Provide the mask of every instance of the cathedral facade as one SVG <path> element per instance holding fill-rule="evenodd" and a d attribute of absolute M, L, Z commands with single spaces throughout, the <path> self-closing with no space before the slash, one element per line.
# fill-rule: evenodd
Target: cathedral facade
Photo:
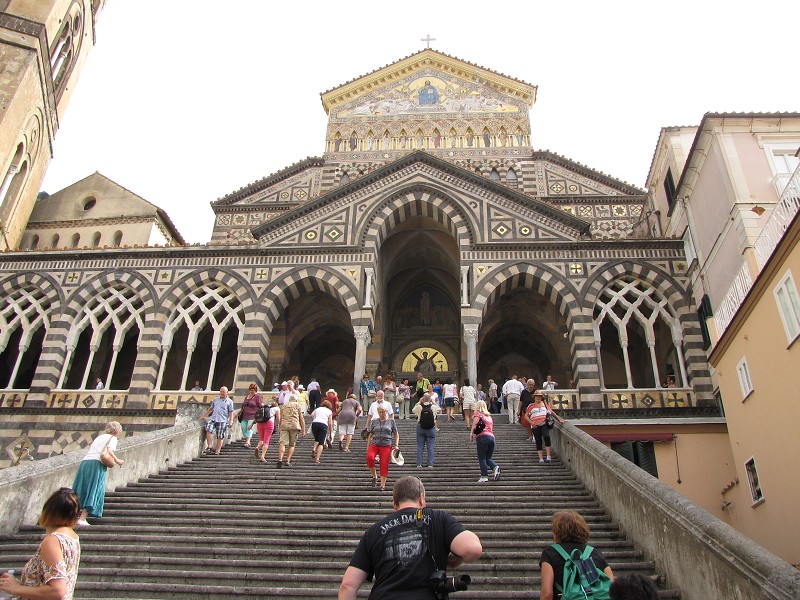
<path fill-rule="evenodd" d="M 391 373 L 397 379 L 423 372 L 432 380 L 486 383 L 516 374 L 559 382 L 552 399 L 556 407 L 605 417 L 623 411 L 657 414 L 716 410 L 697 313 L 687 298 L 686 263 L 682 241 L 649 237 L 644 191 L 556 154 L 532 148 L 529 116 L 537 87 L 428 48 L 322 94 L 328 117 L 324 156 L 303 160 L 213 202 L 216 223 L 209 244 L 185 245 L 164 214 L 158 223 L 165 236 L 136 243 L 109 215 L 96 222 L 115 232 L 112 240 L 90 222 L 62 218 L 71 203 L 83 210 L 101 210 L 109 181 L 97 175 L 56 195 L 61 213 L 27 228 L 18 250 L 0 255 L 0 406 L 15 417 L 15 434 L 58 414 L 123 415 L 132 434 L 173 419 L 179 402 L 200 402 L 224 384 L 241 396 L 252 381 L 264 389 L 294 374 L 344 392 L 364 376 Z M 37 440 L 27 439 L 33 455 L 47 456 L 83 439 L 51 426 Z M 77 226 L 86 242 L 71 245 Z M 6 439 L 19 447 L 21 436 Z"/>

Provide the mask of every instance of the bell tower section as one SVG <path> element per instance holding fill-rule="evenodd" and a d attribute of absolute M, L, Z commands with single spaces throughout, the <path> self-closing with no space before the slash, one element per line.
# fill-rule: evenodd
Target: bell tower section
<path fill-rule="evenodd" d="M 106 0 L 0 0 L 0 249 L 17 249 L 52 154 L 52 144 L 65 109 L 87 56 L 95 41 L 95 22 Z"/>

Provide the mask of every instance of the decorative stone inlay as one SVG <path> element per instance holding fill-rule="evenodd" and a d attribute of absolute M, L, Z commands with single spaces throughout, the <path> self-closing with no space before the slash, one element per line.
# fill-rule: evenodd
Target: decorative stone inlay
<path fill-rule="evenodd" d="M 343 235 L 342 231 L 337 227 L 332 227 L 326 232 L 326 236 L 333 241 L 335 241 Z"/>
<path fill-rule="evenodd" d="M 499 236 L 504 237 L 511 231 L 510 227 L 503 223 L 501 223 L 493 228 L 493 232 Z"/>
<path fill-rule="evenodd" d="M 309 240 L 314 240 L 318 237 L 316 231 L 310 230 L 305 233 L 305 238 Z"/>
<path fill-rule="evenodd" d="M 157 276 L 157 283 L 171 283 L 173 277 L 174 271 L 170 270 L 159 270 Z"/>
<path fill-rule="evenodd" d="M 569 271 L 571 275 L 576 276 L 583 275 L 584 271 L 583 264 L 576 262 L 571 262 L 569 266 Z"/>
<path fill-rule="evenodd" d="M 564 191 L 564 187 L 562 184 L 558 183 L 553 183 L 555 184 L 551 184 L 550 189 L 552 191 L 555 193 L 560 193 Z"/>
<path fill-rule="evenodd" d="M 532 229 L 528 226 L 522 226 L 519 231 L 520 231 L 520 234 L 524 236 L 528 236 L 532 234 Z"/>
<path fill-rule="evenodd" d="M 613 211 L 613 215 L 617 217 L 621 217 L 626 216 L 626 207 L 622 205 L 614 205 L 612 209 Z"/>
<path fill-rule="evenodd" d="M 76 271 L 70 271 L 64 274 L 63 285 L 70 286 L 79 285 L 81 278 L 81 273 Z"/>

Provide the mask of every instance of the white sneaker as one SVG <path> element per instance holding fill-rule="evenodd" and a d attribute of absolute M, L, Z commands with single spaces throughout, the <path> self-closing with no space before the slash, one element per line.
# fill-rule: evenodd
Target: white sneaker
<path fill-rule="evenodd" d="M 489 481 L 488 477 L 484 476 L 481 476 L 477 482 L 478 483 L 485 483 Z"/>
<path fill-rule="evenodd" d="M 545 460 L 543 459 L 539 459 L 539 463 L 545 463 Z"/>
<path fill-rule="evenodd" d="M 90 526 L 90 525 L 87 520 L 83 519 L 79 519 L 77 523 L 77 526 L 82 527 L 86 527 Z"/>
<path fill-rule="evenodd" d="M 546 458 L 546 462 L 552 462 L 551 457 L 552 456 L 547 456 Z"/>
<path fill-rule="evenodd" d="M 494 468 L 493 475 L 494 480 L 498 480 L 500 477 L 500 468 L 501 467 L 497 466 Z"/>

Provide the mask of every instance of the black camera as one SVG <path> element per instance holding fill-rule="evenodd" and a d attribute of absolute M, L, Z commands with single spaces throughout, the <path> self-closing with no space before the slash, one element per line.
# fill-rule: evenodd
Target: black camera
<path fill-rule="evenodd" d="M 449 593 L 459 591 L 466 591 L 471 580 L 469 575 L 465 574 L 458 576 L 448 576 L 445 571 L 437 570 L 432 573 L 429 580 L 431 588 L 436 596 L 437 600 L 447 600 Z"/>

